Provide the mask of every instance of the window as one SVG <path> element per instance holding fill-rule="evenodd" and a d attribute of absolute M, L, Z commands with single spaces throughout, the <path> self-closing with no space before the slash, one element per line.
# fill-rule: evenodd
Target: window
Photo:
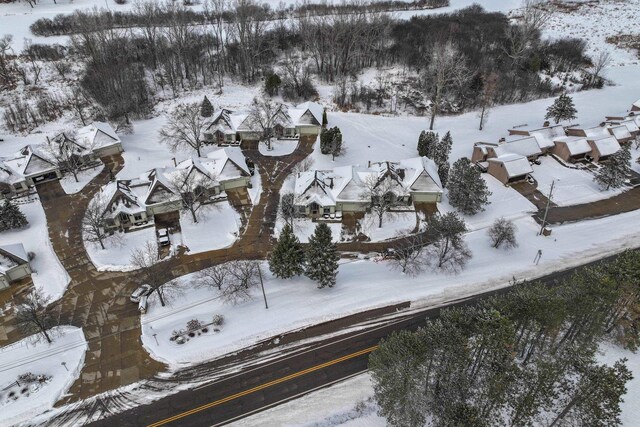
<path fill-rule="evenodd" d="M 324 207 L 323 209 L 323 213 L 326 214 L 330 214 L 331 210 L 329 207 Z"/>
<path fill-rule="evenodd" d="M 305 212 L 306 214 L 306 207 L 304 206 L 297 206 L 298 213 L 304 214 Z"/>
<path fill-rule="evenodd" d="M 142 220 L 142 214 L 136 214 L 134 217 L 135 220 L 137 221 Z"/>

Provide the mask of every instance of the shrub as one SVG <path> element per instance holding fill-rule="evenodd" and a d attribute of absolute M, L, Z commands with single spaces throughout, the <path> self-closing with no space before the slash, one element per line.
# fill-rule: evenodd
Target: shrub
<path fill-rule="evenodd" d="M 215 326 L 220 326 L 224 324 L 224 316 L 219 314 L 217 314 L 213 316 L 212 323 Z"/>
<path fill-rule="evenodd" d="M 197 319 L 193 319 L 187 322 L 187 329 L 190 331 L 194 331 L 199 329 L 202 328 L 202 323 Z"/>

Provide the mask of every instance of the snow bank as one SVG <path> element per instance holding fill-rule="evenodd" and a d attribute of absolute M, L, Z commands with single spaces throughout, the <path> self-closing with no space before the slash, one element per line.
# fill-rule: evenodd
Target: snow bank
<path fill-rule="evenodd" d="M 35 258 L 30 262 L 33 272 L 32 277 L 35 287 L 42 289 L 45 295 L 49 296 L 53 301 L 61 297 L 70 281 L 70 277 L 60 262 L 49 239 L 48 231 L 45 213 L 38 197 L 30 196 L 28 202 L 18 205 L 30 224 L 25 229 L 4 231 L 0 235 L 0 245 L 22 243 L 26 251 L 35 253 Z M 27 201 L 23 197 L 20 201 Z"/>
<path fill-rule="evenodd" d="M 71 386 L 79 376 L 83 365 L 87 344 L 82 329 L 71 326 L 61 326 L 49 330 L 54 343 L 49 344 L 38 335 L 33 335 L 16 343 L 0 348 L 0 410 L 2 414 L 2 425 L 11 425 L 27 421 L 33 416 L 52 408 L 55 403 Z M 21 395 L 21 390 L 26 386 L 9 388 L 13 382 L 17 381 L 18 376 L 28 372 L 37 375 L 45 374 L 52 377 L 49 382 L 35 386 L 28 397 Z M 9 394 L 12 390 L 21 396 L 16 400 L 12 400 Z"/>
<path fill-rule="evenodd" d="M 92 262 L 98 271 L 130 271 L 137 268 L 130 264 L 132 253 L 139 249 L 143 249 L 148 241 L 156 245 L 157 240 L 154 226 L 125 233 L 121 232 L 117 232 L 112 236 L 110 236 L 104 241 L 105 249 L 101 248 L 99 243 L 96 243 L 84 241 L 85 248 Z"/>
<path fill-rule="evenodd" d="M 101 161 L 99 166 L 84 170 L 77 173 L 78 180 L 77 183 L 72 173 L 67 173 L 60 181 L 61 184 L 64 190 L 67 194 L 74 194 L 80 191 L 94 178 L 99 175 L 102 170 L 104 166 Z"/>
<path fill-rule="evenodd" d="M 191 214 L 186 211 L 182 211 L 180 219 L 182 245 L 188 247 L 188 253 L 193 254 L 231 246 L 237 239 L 239 235 L 240 217 L 234 208 L 226 201 L 222 201 L 202 208 L 203 209 L 199 214 L 198 222 L 194 224 Z"/>

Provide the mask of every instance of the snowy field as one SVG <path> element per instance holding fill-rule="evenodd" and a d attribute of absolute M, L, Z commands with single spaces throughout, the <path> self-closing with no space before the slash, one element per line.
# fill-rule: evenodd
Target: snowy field
<path fill-rule="evenodd" d="M 30 263 L 33 271 L 32 276 L 35 287 L 39 288 L 53 301 L 61 297 L 70 281 L 70 278 L 54 251 L 49 238 L 45 213 L 37 196 L 30 196 L 28 203 L 18 205 L 30 224 L 26 228 L 18 230 L 10 230 L 0 233 L 0 245 L 22 243 L 26 251 L 35 253 L 35 257 Z M 21 201 L 26 200 L 22 197 Z"/>
<path fill-rule="evenodd" d="M 60 181 L 61 184 L 64 190 L 67 194 L 74 194 L 80 191 L 94 178 L 102 171 L 104 165 L 100 161 L 101 165 L 93 168 L 83 170 L 77 173 L 78 182 L 76 181 L 73 175 L 69 173 L 64 176 Z"/>
<path fill-rule="evenodd" d="M 48 344 L 45 339 L 36 334 L 8 346 L 0 347 L 0 401 L 1 425 L 12 425 L 29 420 L 33 416 L 39 414 L 52 408 L 55 403 L 69 388 L 78 377 L 83 364 L 87 345 L 82 329 L 71 326 L 60 326 L 49 331 L 53 340 L 53 344 Z M 36 375 L 46 375 L 51 377 L 50 381 L 43 383 L 34 383 L 20 387 L 11 386 L 19 376 L 28 372 Z M 11 392 L 15 393 L 13 397 L 19 396 L 15 399 L 10 396 Z M 26 388 L 26 393 L 21 392 Z M 62 365 L 63 361 L 67 366 Z"/>
<path fill-rule="evenodd" d="M 369 237 L 372 242 L 382 241 L 396 237 L 399 235 L 405 235 L 409 234 L 416 229 L 417 221 L 416 212 L 412 211 L 406 212 L 394 212 L 385 214 L 382 228 L 378 227 L 379 220 L 376 214 L 367 213 L 360 222 L 361 229 L 360 230 L 363 234 Z"/>
<path fill-rule="evenodd" d="M 203 207 L 203 211 L 199 212 L 200 217 L 197 223 L 194 223 L 191 215 L 188 211 L 182 211 L 180 220 L 182 245 L 188 248 L 188 253 L 193 254 L 231 246 L 237 239 L 239 235 L 239 228 L 241 221 L 239 215 L 233 207 L 226 201 L 222 201 L 217 203 Z"/>
<path fill-rule="evenodd" d="M 259 340 L 268 338 L 284 332 L 373 308 L 410 300 L 419 305 L 428 305 L 508 285 L 510 280 L 532 278 L 554 271 L 581 264 L 638 244 L 640 231 L 615 226 L 640 222 L 640 212 L 633 212 L 612 217 L 554 227 L 552 237 L 537 237 L 538 226 L 529 216 L 516 221 L 519 247 L 511 251 L 491 249 L 485 228 L 467 233 L 466 240 L 474 254 L 466 269 L 456 275 L 428 271 L 416 277 L 409 277 L 391 269 L 389 263 L 364 260 L 345 262 L 340 266 L 336 287 L 329 289 L 317 289 L 315 283 L 303 277 L 290 280 L 275 279 L 269 273 L 266 262 L 262 267 L 269 306 L 267 311 L 259 295 L 252 301 L 235 306 L 224 305 L 216 297 L 216 292 L 192 287 L 196 275 L 186 275 L 179 279 L 184 292 L 172 301 L 170 306 L 161 308 L 155 299 L 151 298 L 149 311 L 143 318 L 142 339 L 145 346 L 154 358 L 175 365 L 196 363 L 235 351 Z M 225 323 L 221 332 L 205 334 L 180 346 L 169 341 L 172 330 L 186 329 L 186 322 L 195 318 L 208 323 L 214 314 L 225 315 Z M 538 266 L 532 263 L 538 249 L 542 251 L 542 258 Z M 153 333 L 157 333 L 159 345 L 154 342 Z M 261 319 L 258 323 L 246 319 Z"/>
<path fill-rule="evenodd" d="M 602 190 L 598 184 L 593 179 L 595 175 L 585 170 L 577 170 L 567 168 L 551 157 L 540 158 L 542 165 L 533 165 L 533 171 L 532 175 L 538 182 L 538 190 L 548 196 L 552 181 L 555 181 L 552 199 L 558 206 L 565 206 L 586 203 L 605 198 L 611 197 L 629 188 L 627 187 L 616 189 Z"/>
<path fill-rule="evenodd" d="M 101 248 L 99 243 L 83 241 L 90 259 L 98 271 L 130 271 L 136 269 L 131 263 L 131 254 L 137 250 L 143 250 L 148 241 L 156 245 L 157 239 L 154 226 L 125 233 L 123 232 L 115 232 L 114 235 L 108 237 L 104 242 L 105 249 Z"/>

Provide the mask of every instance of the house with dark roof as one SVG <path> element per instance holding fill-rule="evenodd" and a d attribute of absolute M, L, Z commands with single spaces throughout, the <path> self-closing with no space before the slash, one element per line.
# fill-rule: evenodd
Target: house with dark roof
<path fill-rule="evenodd" d="M 21 243 L 5 245 L 0 246 L 0 289 L 8 288 L 11 284 L 31 275 L 32 271 L 29 262 L 29 258 L 27 253 Z"/>

